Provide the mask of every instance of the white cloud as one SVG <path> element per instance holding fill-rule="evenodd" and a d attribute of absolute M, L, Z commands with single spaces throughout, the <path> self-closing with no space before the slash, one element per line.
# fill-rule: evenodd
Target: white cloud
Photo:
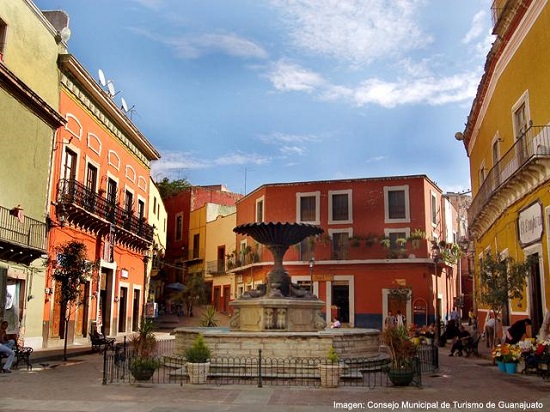
<path fill-rule="evenodd" d="M 483 34 L 485 28 L 487 17 L 487 13 L 484 11 L 480 11 L 473 17 L 471 27 L 467 34 L 466 34 L 462 40 L 462 43 L 467 44 L 471 43 L 474 40 Z"/>
<path fill-rule="evenodd" d="M 185 58 L 196 58 L 210 54 L 220 53 L 236 57 L 264 59 L 268 57 L 268 53 L 260 46 L 252 41 L 241 37 L 235 34 L 214 34 L 212 33 L 194 37 L 171 38 L 165 42 L 174 47 L 178 55 Z"/>
<path fill-rule="evenodd" d="M 300 91 L 311 92 L 324 83 L 322 76 L 312 71 L 307 70 L 296 64 L 283 60 L 274 63 L 266 76 L 272 83 L 275 88 L 280 91 Z"/>
<path fill-rule="evenodd" d="M 350 62 L 354 65 L 361 65 L 389 55 L 399 55 L 414 49 L 421 48 L 432 41 L 431 37 L 423 33 L 416 19 L 425 0 L 398 0 L 390 3 L 386 0 L 272 0 L 271 4 L 279 8 L 295 46 L 316 54 Z"/>
<path fill-rule="evenodd" d="M 159 10 L 164 5 L 164 1 L 162 0 L 132 0 L 135 2 L 147 8 L 149 8 L 155 10 Z"/>
<path fill-rule="evenodd" d="M 220 166 L 237 165 L 248 165 L 250 164 L 261 165 L 270 163 L 271 159 L 269 157 L 253 153 L 235 152 L 218 158 L 214 160 L 215 164 Z"/>

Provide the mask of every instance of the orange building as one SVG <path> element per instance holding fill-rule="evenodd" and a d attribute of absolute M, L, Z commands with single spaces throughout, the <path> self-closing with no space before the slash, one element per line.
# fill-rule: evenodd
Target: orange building
<path fill-rule="evenodd" d="M 59 58 L 61 87 L 59 112 L 66 118 L 66 125 L 58 130 L 55 137 L 52 159 L 49 246 L 50 263 L 45 285 L 47 297 L 44 308 L 44 346 L 54 346 L 65 337 L 70 342 L 87 337 L 92 322 L 96 322 L 103 333 L 114 336 L 137 330 L 146 298 L 144 282 L 146 278 L 147 254 L 153 240 L 153 227 L 147 223 L 150 176 L 150 162 L 159 158 L 159 154 L 114 101 L 112 96 L 102 89 L 73 56 L 66 54 Z M 53 283 L 51 275 L 55 264 L 55 248 L 70 240 L 76 240 L 86 244 L 89 261 L 98 262 L 98 269 L 83 287 L 85 303 L 76 309 L 68 331 L 64 330 L 62 309 L 56 297 L 60 286 Z"/>
<path fill-rule="evenodd" d="M 401 310 L 408 322 L 423 325 L 433 322 L 436 317 L 442 318 L 452 310 L 453 300 L 459 293 L 456 270 L 456 261 L 451 258 L 457 254 L 456 212 L 436 184 L 423 175 L 275 184 L 262 185 L 237 203 L 237 225 L 254 222 L 298 222 L 319 225 L 325 230 L 321 236 L 309 238 L 289 249 L 284 258 L 285 267 L 294 282 L 308 288 L 326 303 L 324 312 L 350 326 L 381 328 L 386 312 Z M 237 236 L 238 252 L 232 256 L 231 270 L 235 275 L 236 296 L 265 282 L 266 276 L 272 265 L 273 259 L 269 251 L 250 238 Z M 440 247 L 440 252 L 434 260 L 432 248 L 434 244 Z"/>

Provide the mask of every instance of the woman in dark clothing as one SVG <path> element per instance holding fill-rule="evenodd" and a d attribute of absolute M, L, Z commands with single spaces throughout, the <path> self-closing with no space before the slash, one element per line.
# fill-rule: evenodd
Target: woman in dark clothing
<path fill-rule="evenodd" d="M 532 325 L 532 321 L 528 318 L 515 322 L 512 326 L 510 326 L 506 333 L 506 338 L 505 342 L 511 344 L 515 344 L 521 340 L 527 333 L 527 325 Z"/>

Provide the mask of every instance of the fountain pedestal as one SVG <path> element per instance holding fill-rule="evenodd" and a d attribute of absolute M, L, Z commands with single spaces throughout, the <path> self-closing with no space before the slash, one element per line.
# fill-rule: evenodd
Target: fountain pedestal
<path fill-rule="evenodd" d="M 233 313 L 230 324 L 231 330 L 250 331 L 250 332 L 267 331 L 275 332 L 279 331 L 284 332 L 317 331 L 325 328 L 325 321 L 321 314 L 321 310 L 324 306 L 324 302 L 320 300 L 307 300 L 280 298 L 265 298 L 263 299 L 237 300 L 230 303 L 233 309 Z"/>

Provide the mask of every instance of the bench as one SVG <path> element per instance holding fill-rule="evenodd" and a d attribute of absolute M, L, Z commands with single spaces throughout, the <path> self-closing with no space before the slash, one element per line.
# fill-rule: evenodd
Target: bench
<path fill-rule="evenodd" d="M 33 347 L 26 347 L 22 346 L 21 342 L 17 341 L 12 349 L 15 353 L 14 361 L 12 367 L 17 368 L 19 367 L 19 362 L 22 361 L 26 364 L 28 370 L 32 370 L 32 365 L 30 362 L 30 357 L 33 352 Z M 8 355 L 2 353 L 2 358 L 7 358 Z"/>
<path fill-rule="evenodd" d="M 115 338 L 109 338 L 102 334 L 97 331 L 97 326 L 96 322 L 92 322 L 91 329 L 90 338 L 92 347 L 92 351 L 103 351 L 107 349 L 114 349 L 114 344 L 116 340 Z"/>

